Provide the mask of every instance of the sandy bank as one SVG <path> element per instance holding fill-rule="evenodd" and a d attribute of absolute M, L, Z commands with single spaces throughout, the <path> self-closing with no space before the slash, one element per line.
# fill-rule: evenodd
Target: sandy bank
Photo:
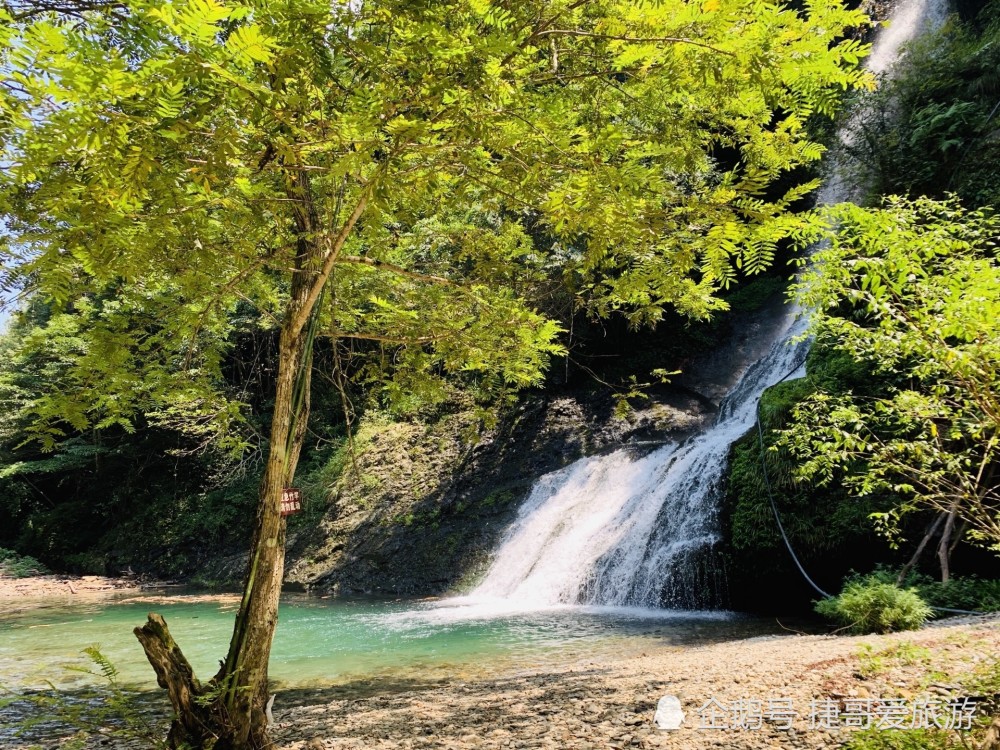
<path fill-rule="evenodd" d="M 15 599 L 41 599 L 59 597 L 103 596 L 139 591 L 147 585 L 135 579 L 92 576 L 49 575 L 14 578 L 0 575 L 0 601 Z"/>

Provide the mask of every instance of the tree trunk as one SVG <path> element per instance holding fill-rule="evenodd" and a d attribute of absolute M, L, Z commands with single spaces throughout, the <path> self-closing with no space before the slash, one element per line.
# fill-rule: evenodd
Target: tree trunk
<path fill-rule="evenodd" d="M 286 324 L 281 331 L 278 375 L 269 451 L 260 493 L 257 520 L 243 596 L 226 660 L 207 686 L 201 686 L 160 616 L 151 613 L 147 625 L 134 631 L 157 675 L 159 685 L 168 690 L 175 716 L 168 739 L 171 748 L 212 748 L 216 750 L 261 750 L 271 746 L 267 733 L 268 659 L 276 626 L 284 563 L 286 523 L 280 512 L 282 490 L 292 482 L 308 419 L 313 326 L 295 336 L 289 333 L 291 326 Z"/>
<path fill-rule="evenodd" d="M 947 516 L 937 550 L 941 573 L 941 583 L 947 583 L 950 579 L 950 556 L 952 548 L 951 543 L 956 521 L 958 504 L 956 500 L 952 505 Z"/>
<path fill-rule="evenodd" d="M 913 555 L 900 571 L 897 577 L 897 586 L 902 586 L 908 574 L 915 566 L 919 560 L 924 550 L 939 528 L 947 515 L 941 512 L 929 526 L 927 531 L 916 549 Z"/>
<path fill-rule="evenodd" d="M 279 350 L 279 370 L 268 458 L 260 493 L 257 522 L 243 597 L 226 661 L 216 678 L 220 685 L 226 683 L 225 702 L 233 727 L 234 747 L 259 749 L 269 746 L 266 717 L 269 654 L 277 622 L 278 606 L 284 567 L 286 523 L 280 512 L 283 488 L 291 485 L 303 440 L 308 415 L 312 341 L 307 330 L 292 339 L 283 327 Z"/>
<path fill-rule="evenodd" d="M 324 292 L 336 256 L 368 202 L 364 193 L 330 248 L 317 243 L 319 223 L 314 210 L 308 176 L 304 170 L 292 170 L 285 188 L 293 202 L 298 236 L 294 270 L 291 277 L 290 298 L 280 333 L 278 372 L 269 446 L 243 595 L 227 657 L 207 686 L 201 686 L 160 616 L 151 614 L 146 626 L 134 630 L 157 674 L 159 684 L 168 690 L 175 715 L 168 739 L 171 748 L 190 750 L 262 750 L 271 747 L 267 727 L 269 655 L 277 622 L 279 597 L 283 578 L 286 524 L 281 514 L 282 491 L 292 483 L 306 431 L 309 413 L 313 343 Z"/>
<path fill-rule="evenodd" d="M 213 710 L 199 701 L 208 691 L 196 678 L 190 665 L 172 638 L 161 615 L 151 613 L 145 626 L 133 629 L 156 673 L 158 684 L 168 692 L 175 714 L 168 736 L 168 743 L 171 748 L 186 747 L 200 748 L 210 746 L 217 735 L 211 728 L 219 723 L 213 715 Z"/>

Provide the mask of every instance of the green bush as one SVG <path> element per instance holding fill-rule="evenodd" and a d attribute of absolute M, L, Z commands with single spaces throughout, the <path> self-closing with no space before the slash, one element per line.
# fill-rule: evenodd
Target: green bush
<path fill-rule="evenodd" d="M 840 625 L 844 629 L 854 633 L 884 633 L 900 630 L 911 630 L 919 627 L 928 620 L 933 612 L 914 589 L 902 589 L 891 583 L 887 583 L 877 577 L 848 581 L 839 596 L 820 601 L 814 606 L 817 612 Z"/>
<path fill-rule="evenodd" d="M 929 606 L 984 612 L 1000 611 L 1000 580 L 979 578 L 976 574 L 955 577 L 944 583 L 922 572 L 911 571 L 902 583 L 905 588 L 913 588 Z M 866 580 L 887 583 L 896 583 L 899 572 L 891 567 L 879 566 L 874 571 L 864 576 L 854 574 L 848 580 Z M 948 612 L 942 612 L 937 616 L 948 616 Z"/>
<path fill-rule="evenodd" d="M 931 606 L 987 612 L 1000 611 L 1000 580 L 979 578 L 973 575 L 955 578 L 945 583 L 938 581 L 929 581 L 916 585 L 921 597 Z"/>
<path fill-rule="evenodd" d="M 19 578 L 43 574 L 48 572 L 45 566 L 33 557 L 22 555 L 10 549 L 0 548 L 0 576 Z"/>

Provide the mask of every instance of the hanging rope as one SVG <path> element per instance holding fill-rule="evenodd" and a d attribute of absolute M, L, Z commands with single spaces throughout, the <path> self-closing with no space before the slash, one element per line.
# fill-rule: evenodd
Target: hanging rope
<path fill-rule="evenodd" d="M 782 524 L 775 501 L 767 469 L 766 458 L 766 450 L 764 442 L 760 410 L 762 398 L 757 401 L 756 408 L 757 428 L 759 443 L 763 478 L 772 511 L 774 515 L 779 532 L 793 561 L 803 577 L 813 589 L 817 591 L 823 598 L 832 598 L 832 596 L 817 585 L 808 574 L 795 552 Z M 787 374 L 770 387 L 774 387 L 787 379 L 805 363 L 805 356 Z"/>
<path fill-rule="evenodd" d="M 811 587 L 823 597 L 828 599 L 834 597 L 817 585 L 808 574 L 795 552 L 782 524 L 775 500 L 767 469 L 766 454 L 760 410 L 762 398 L 757 401 L 756 407 L 757 427 L 763 478 L 769 501 L 779 532 L 792 559 L 801 574 Z M 976 615 L 985 614 L 984 612 L 934 606 L 929 607 L 934 611 L 958 614 L 969 614 Z M 806 359 L 804 356 L 789 372 L 770 387 L 773 387 L 785 381 L 803 365 Z"/>

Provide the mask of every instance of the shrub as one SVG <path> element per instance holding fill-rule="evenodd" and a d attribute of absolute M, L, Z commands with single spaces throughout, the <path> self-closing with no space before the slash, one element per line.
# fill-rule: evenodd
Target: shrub
<path fill-rule="evenodd" d="M 33 557 L 22 555 L 12 550 L 0 548 L 0 576 L 7 576 L 15 578 L 19 578 L 43 574 L 48 572 L 45 566 Z"/>
<path fill-rule="evenodd" d="M 932 606 L 988 612 L 1000 611 L 1000 580 L 984 579 L 972 575 L 965 577 L 957 577 L 945 583 L 938 581 L 929 581 L 917 586 L 920 594 L 925 601 Z"/>
<path fill-rule="evenodd" d="M 984 612 L 993 612 L 1000 611 L 1000 579 L 980 578 L 974 574 L 966 576 L 957 576 L 944 583 L 924 573 L 911 571 L 903 582 L 904 587 L 915 589 L 921 598 L 931 607 L 941 607 Z M 877 566 L 874 571 L 864 576 L 853 574 L 847 580 L 863 580 L 893 583 L 897 581 L 898 571 L 888 566 Z M 949 616 L 948 612 L 940 612 L 937 616 Z"/>
<path fill-rule="evenodd" d="M 815 610 L 852 633 L 884 633 L 900 630 L 911 630 L 920 627 L 931 616 L 931 609 L 913 589 L 902 589 L 891 583 L 887 583 L 876 578 L 867 578 L 848 582 L 839 596 L 817 602 Z"/>

